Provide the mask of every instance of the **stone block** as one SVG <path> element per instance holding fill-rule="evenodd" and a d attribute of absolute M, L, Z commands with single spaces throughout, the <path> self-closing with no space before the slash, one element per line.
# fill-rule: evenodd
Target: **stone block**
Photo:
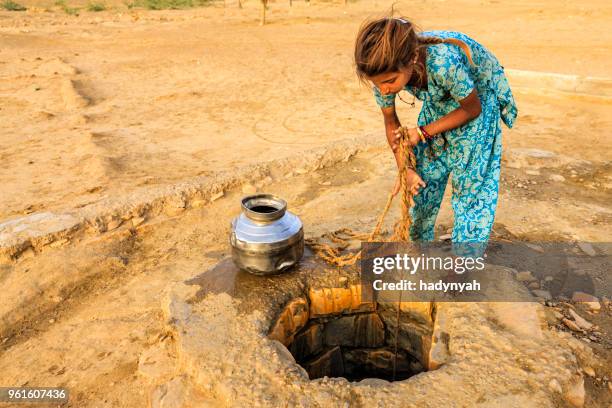
<path fill-rule="evenodd" d="M 325 345 L 330 346 L 355 346 L 355 336 L 357 316 L 346 316 L 335 319 L 329 322 L 325 325 L 324 338 Z"/>
<path fill-rule="evenodd" d="M 358 315 L 355 321 L 354 340 L 354 345 L 357 347 L 380 347 L 384 345 L 385 337 L 384 324 L 377 314 L 372 313 L 368 314 Z"/>
<path fill-rule="evenodd" d="M 449 322 L 447 313 L 444 305 L 438 305 L 436 313 L 436 318 L 431 338 L 429 341 L 424 339 L 423 344 L 423 356 L 425 356 L 425 366 L 427 370 L 435 370 L 447 362 L 450 356 L 449 347 L 450 338 L 449 331 Z"/>
<path fill-rule="evenodd" d="M 593 311 L 598 311 L 602 308 L 598 298 L 592 295 L 582 292 L 574 292 L 572 296 L 572 300 L 573 302 L 585 304 L 587 307 Z"/>
<path fill-rule="evenodd" d="M 339 377 L 344 376 L 344 367 L 342 355 L 340 347 L 334 347 L 311 360 L 304 365 L 309 375 L 310 379 L 320 378 L 325 376 L 330 377 Z"/>
<path fill-rule="evenodd" d="M 408 315 L 408 317 L 420 323 L 431 326 L 432 322 L 433 302 L 401 302 L 400 307 L 401 312 Z"/>
<path fill-rule="evenodd" d="M 395 354 L 392 350 L 384 348 L 376 349 L 351 349 L 343 351 L 345 376 L 349 378 L 375 377 L 392 379 L 393 375 L 393 367 L 395 358 Z M 396 379 L 403 379 L 422 371 L 422 366 L 418 363 L 413 362 L 403 350 L 398 350 L 396 365 Z"/>
<path fill-rule="evenodd" d="M 291 352 L 298 362 L 303 360 L 321 352 L 323 348 L 323 332 L 321 324 L 311 324 L 294 336 L 294 340 L 290 347 Z"/>
<path fill-rule="evenodd" d="M 378 315 L 374 313 L 364 314 L 341 317 L 326 323 L 324 333 L 324 340 L 326 345 L 331 346 L 370 347 L 379 347 L 383 345 L 385 339 L 384 324 Z"/>
<path fill-rule="evenodd" d="M 361 312 L 374 311 L 376 306 L 374 302 L 367 302 L 363 301 L 361 289 L 361 285 L 352 285 L 348 288 L 333 288 L 309 289 L 310 311 L 311 317 L 319 317 L 331 315 Z"/>
<path fill-rule="evenodd" d="M 289 302 L 287 306 L 283 310 L 269 332 L 269 337 L 280 342 L 284 345 L 287 346 L 293 342 L 295 334 L 302 328 L 305 326 L 309 318 L 309 313 L 308 302 L 303 298 L 296 298 Z"/>

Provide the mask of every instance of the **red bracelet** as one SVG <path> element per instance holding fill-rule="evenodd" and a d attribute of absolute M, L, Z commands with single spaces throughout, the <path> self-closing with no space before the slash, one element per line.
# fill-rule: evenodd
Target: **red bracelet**
<path fill-rule="evenodd" d="M 423 134 L 426 138 L 432 138 L 432 137 L 424 128 L 424 126 L 419 126 L 419 128 Z"/>

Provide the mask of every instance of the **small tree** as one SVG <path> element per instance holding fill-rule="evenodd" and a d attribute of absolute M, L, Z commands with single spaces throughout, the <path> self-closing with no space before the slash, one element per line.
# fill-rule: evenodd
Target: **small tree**
<path fill-rule="evenodd" d="M 262 7 L 261 12 L 261 16 L 260 25 L 265 25 L 266 20 L 266 16 L 267 0 L 261 0 Z"/>

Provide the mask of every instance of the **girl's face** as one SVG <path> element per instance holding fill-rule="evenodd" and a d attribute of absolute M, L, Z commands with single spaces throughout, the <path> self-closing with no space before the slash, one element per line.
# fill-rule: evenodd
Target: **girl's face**
<path fill-rule="evenodd" d="M 380 91 L 384 95 L 399 93 L 408 83 L 412 74 L 412 69 L 406 68 L 396 72 L 390 72 L 381 74 L 368 78 Z"/>

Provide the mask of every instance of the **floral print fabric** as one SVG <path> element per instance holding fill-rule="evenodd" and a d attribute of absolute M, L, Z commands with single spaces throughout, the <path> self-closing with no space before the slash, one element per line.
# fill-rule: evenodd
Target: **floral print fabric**
<path fill-rule="evenodd" d="M 447 148 L 443 149 L 443 137 L 434 138 L 431 149 L 425 142 L 416 146 L 417 171 L 427 185 L 414 199 L 416 205 L 410 209 L 413 220 L 410 232 L 413 241 L 431 241 L 434 237 L 434 226 L 449 175 L 451 177 L 454 223 L 452 237 L 453 243 L 487 243 L 494 219 L 498 195 L 501 154 L 502 147 L 501 121 L 511 128 L 517 116 L 517 109 L 502 67 L 494 55 L 481 45 L 462 33 L 446 31 L 428 31 L 420 35 L 444 38 L 456 38 L 466 43 L 471 50 L 474 66 L 469 61 L 462 49 L 455 45 L 447 43 L 428 45 L 426 58 L 427 90 L 408 86 L 404 88 L 424 102 L 417 123 L 421 126 L 430 123 L 458 108 L 459 102 L 476 89 L 482 106 L 482 112 L 477 118 L 459 127 L 446 132 Z M 384 95 L 374 86 L 374 95 L 379 107 L 394 106 L 395 94 Z"/>

